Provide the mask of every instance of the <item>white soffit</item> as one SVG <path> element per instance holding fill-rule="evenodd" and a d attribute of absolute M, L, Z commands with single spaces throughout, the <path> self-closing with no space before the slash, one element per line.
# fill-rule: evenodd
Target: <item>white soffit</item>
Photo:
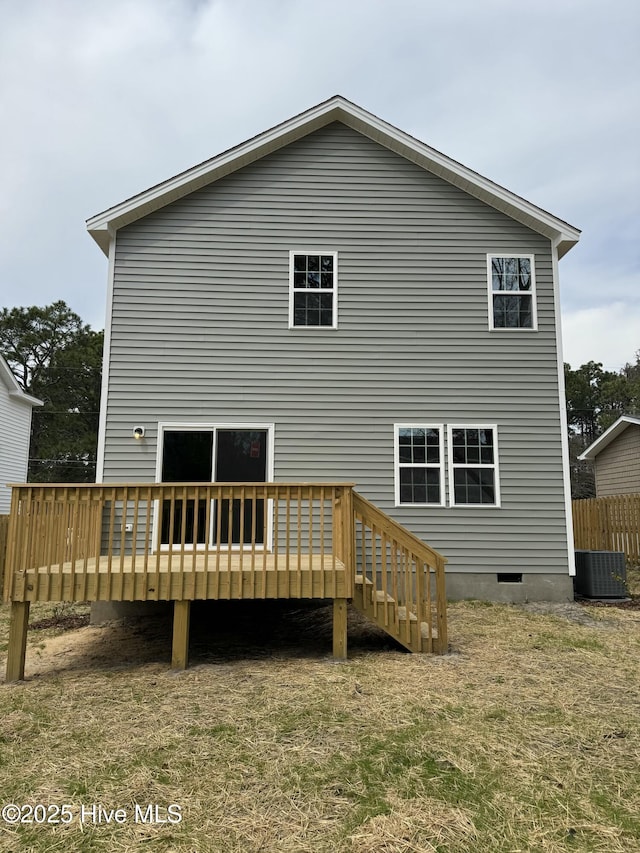
<path fill-rule="evenodd" d="M 579 230 L 382 120 L 341 96 L 334 97 L 214 157 L 92 217 L 87 222 L 87 230 L 107 255 L 112 232 L 139 219 L 335 121 L 339 121 L 502 212 L 555 242 L 561 258 L 580 238 Z"/>

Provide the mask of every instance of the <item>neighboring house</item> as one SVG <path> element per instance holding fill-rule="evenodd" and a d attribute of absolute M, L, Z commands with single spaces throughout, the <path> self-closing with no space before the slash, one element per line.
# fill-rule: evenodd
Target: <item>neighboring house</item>
<path fill-rule="evenodd" d="M 41 401 L 27 394 L 23 391 L 4 358 L 0 354 L 0 515 L 9 513 L 11 494 L 11 490 L 7 487 L 7 483 L 20 483 L 25 482 L 27 475 L 32 411 L 33 407 L 44 405 Z"/>
<path fill-rule="evenodd" d="M 447 595 L 507 600 L 572 598 L 573 552 L 559 308 L 558 260 L 578 241 L 580 231 L 340 97 L 335 97 L 88 220 L 88 230 L 109 259 L 109 284 L 98 460 L 98 482 L 209 481 L 345 481 L 447 557 Z"/>
<path fill-rule="evenodd" d="M 623 415 L 580 455 L 577 459 L 593 461 L 595 473 L 596 497 L 626 494 L 640 494 L 640 416 Z"/>

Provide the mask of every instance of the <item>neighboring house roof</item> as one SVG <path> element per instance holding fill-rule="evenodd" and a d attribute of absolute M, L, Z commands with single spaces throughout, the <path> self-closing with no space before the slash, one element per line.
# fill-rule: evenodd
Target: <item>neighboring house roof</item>
<path fill-rule="evenodd" d="M 592 460 L 603 450 L 631 425 L 640 426 L 640 417 L 636 416 L 623 415 L 612 425 L 577 458 L 580 460 Z"/>
<path fill-rule="evenodd" d="M 7 388 L 10 397 L 17 400 L 19 402 L 33 406 L 44 406 L 44 402 L 24 392 L 3 356 L 0 354 L 0 381 L 3 381 Z"/>
<path fill-rule="evenodd" d="M 382 120 L 341 96 L 337 95 L 302 113 L 198 165 L 144 191 L 90 218 L 87 222 L 88 231 L 107 255 L 113 232 L 137 220 L 335 121 L 339 121 L 445 180 L 553 241 L 561 257 L 578 242 L 581 231 Z"/>

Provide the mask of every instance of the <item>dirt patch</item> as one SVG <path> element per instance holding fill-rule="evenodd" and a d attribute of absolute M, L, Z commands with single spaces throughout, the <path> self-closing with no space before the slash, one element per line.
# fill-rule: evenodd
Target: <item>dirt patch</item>
<path fill-rule="evenodd" d="M 324 659 L 332 655 L 332 606 L 304 605 L 278 602 L 193 602 L 189 649 L 191 666 L 273 658 Z M 30 623 L 29 644 L 26 660 L 26 676 L 85 669 L 119 669 L 133 665 L 158 664 L 167 667 L 171 658 L 172 618 L 170 614 L 111 622 L 98 626 L 88 625 L 88 613 L 61 617 L 54 615 Z M 382 650 L 405 651 L 393 639 L 354 609 L 348 608 L 349 657 Z M 55 629 L 55 633 L 40 637 L 30 629 Z"/>
<path fill-rule="evenodd" d="M 541 601 L 515 605 L 530 613 L 555 616 L 582 625 L 592 627 L 603 627 L 609 624 L 607 618 L 594 617 L 582 603 L 577 601 L 559 602 L 549 602 Z"/>
<path fill-rule="evenodd" d="M 593 627 L 610 627 L 616 625 L 615 621 L 608 618 L 607 613 L 617 610 L 640 611 L 640 596 L 634 595 L 626 599 L 595 600 L 584 598 L 579 598 L 574 601 L 560 602 L 533 602 L 517 605 L 527 612 L 555 616 L 581 625 Z M 594 613 L 591 608 L 595 608 L 598 612 Z"/>
<path fill-rule="evenodd" d="M 63 632 L 77 629 L 88 625 L 90 620 L 89 614 L 72 614 L 64 616 L 52 616 L 29 623 L 29 630 L 43 630 L 53 628 L 57 629 Z"/>
<path fill-rule="evenodd" d="M 624 599 L 598 600 L 582 599 L 578 600 L 581 605 L 602 608 L 616 608 L 626 610 L 635 610 L 640 611 L 640 596 L 631 596 L 630 598 Z"/>

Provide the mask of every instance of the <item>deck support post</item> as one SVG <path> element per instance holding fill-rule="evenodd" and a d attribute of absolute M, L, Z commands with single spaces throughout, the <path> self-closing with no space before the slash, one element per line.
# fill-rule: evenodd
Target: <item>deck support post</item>
<path fill-rule="evenodd" d="M 30 601 L 14 601 L 11 605 L 11 611 L 6 672 L 6 683 L 24 680 L 28 619 L 29 619 Z"/>
<path fill-rule="evenodd" d="M 339 660 L 343 660 L 347 658 L 347 598 L 335 598 L 333 601 L 333 658 Z"/>
<path fill-rule="evenodd" d="M 436 575 L 436 595 L 437 623 L 438 637 L 435 651 L 439 654 L 446 654 L 448 650 L 447 619 L 447 608 L 445 584 L 445 563 L 440 557 L 437 562 Z"/>
<path fill-rule="evenodd" d="M 188 664 L 189 631 L 190 623 L 190 610 L 191 602 L 188 600 L 175 600 L 174 606 L 172 657 L 171 668 L 175 670 L 183 670 L 187 668 Z"/>

